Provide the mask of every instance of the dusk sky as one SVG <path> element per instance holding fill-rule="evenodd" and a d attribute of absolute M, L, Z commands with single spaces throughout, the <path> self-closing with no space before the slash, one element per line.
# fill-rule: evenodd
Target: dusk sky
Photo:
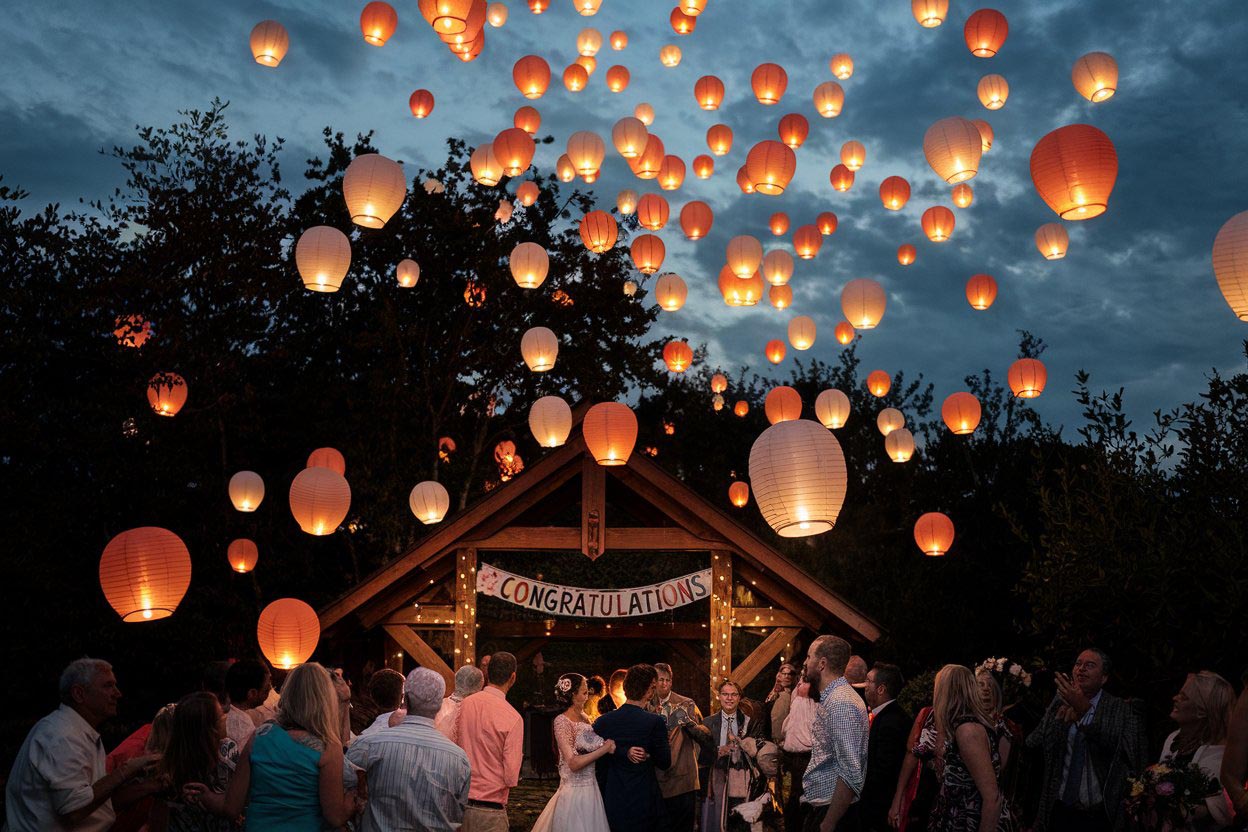
<path fill-rule="evenodd" d="M 1003 381 L 1023 328 L 1047 341 L 1048 390 L 1034 405 L 1048 421 L 1072 429 L 1081 421 L 1070 391 L 1076 370 L 1089 370 L 1095 390 L 1126 387 L 1129 412 L 1140 428 L 1151 424 L 1151 411 L 1195 398 L 1211 368 L 1241 372 L 1247 327 L 1227 308 L 1213 277 L 1209 250 L 1222 223 L 1248 207 L 1248 17 L 1242 0 L 993 2 L 1010 19 L 1009 39 L 994 59 L 973 58 L 963 40 L 963 22 L 980 5 L 953 0 L 946 24 L 930 31 L 915 23 L 908 0 L 709 1 L 693 35 L 677 37 L 668 23 L 671 2 L 604 0 L 597 16 L 581 17 L 566 0 L 535 17 L 521 0 L 511 0 L 505 27 L 487 27 L 484 53 L 472 64 L 455 59 L 420 16 L 414 0 L 393 3 L 401 19 L 395 36 L 381 49 L 363 42 L 357 21 L 364 2 L 190 2 L 10 3 L 0 23 L 6 78 L 0 85 L 0 176 L 32 193 L 24 208 L 107 197 L 122 180 L 121 165 L 98 150 L 135 143 L 134 125 L 169 125 L 185 110 L 229 100 L 228 120 L 236 139 L 259 133 L 285 138 L 285 182 L 299 189 L 304 159 L 321 153 L 320 132 L 327 125 L 348 135 L 375 130 L 378 150 L 405 163 L 409 178 L 444 161 L 447 135 L 488 142 L 525 103 L 538 107 L 553 144 L 539 145 L 535 165 L 547 174 L 573 131 L 594 130 L 608 142 L 607 164 L 593 191 L 608 210 L 621 188 L 658 192 L 656 183 L 637 180 L 610 146 L 610 126 L 644 100 L 657 110 L 652 130 L 686 163 L 706 150 L 705 131 L 719 121 L 734 128 L 735 145 L 706 182 L 689 175 L 680 191 L 662 193 L 672 205 L 663 270 L 679 272 L 691 287 L 685 309 L 660 315 L 655 332 L 709 345 L 709 362 L 787 378 L 794 353 L 774 370 L 763 358 L 763 346 L 800 313 L 815 317 L 820 335 L 809 356 L 835 362 L 840 288 L 853 277 L 875 277 L 888 291 L 888 311 L 859 347 L 865 368 L 923 374 L 934 383 L 937 402 L 986 367 Z M 1065 260 L 1045 262 L 1032 241 L 1037 226 L 1057 219 L 1032 186 L 1027 161 L 1038 138 L 1071 122 L 1094 124 L 1113 139 L 1121 167 L 1106 215 L 1068 225 L 1072 244 Z M 768 248 L 791 247 L 791 231 L 826 209 L 837 213 L 841 225 L 814 260 L 797 262 L 792 310 L 726 308 L 715 288 L 729 238 L 752 233 Z M 950 114 L 989 120 L 996 134 L 950 243 L 930 244 L 918 224 L 925 207 L 952 202 L 921 153 L 925 130 Z M 776 138 L 776 124 L 788 112 L 802 112 L 812 125 L 793 183 L 781 197 L 742 196 L 733 178 L 753 143 Z M 559 82 L 584 27 L 628 32 L 629 45 L 618 53 L 605 44 L 587 90 L 572 95 Z M 1121 72 L 1117 95 L 1102 104 L 1089 104 L 1071 86 L 1071 64 L 1090 50 L 1114 54 Z M 829 57 L 847 51 L 856 63 L 841 116 L 824 120 L 814 109 L 810 93 L 831 76 Z M 256 65 L 247 49 L 250 28 L 265 17 L 280 20 L 291 33 L 290 53 L 276 70 Z M 550 90 L 538 101 L 526 101 L 511 82 L 511 65 L 526 53 L 544 56 L 553 68 Z M 777 106 L 763 107 L 749 91 L 750 71 L 768 60 L 786 67 L 789 91 Z M 845 140 L 864 143 L 868 158 L 849 193 L 833 192 L 827 178 Z M 678 208 L 691 199 L 707 201 L 716 213 L 710 236 L 691 243 L 679 232 Z M 1001 292 L 989 311 L 971 310 L 962 287 L 978 271 L 995 275 Z M 880 180 L 895 173 L 909 179 L 914 194 L 904 211 L 885 212 L 877 195 Z M 692 85 L 703 74 L 717 74 L 728 88 L 723 108 L 709 113 L 696 107 Z M 990 113 L 976 99 L 976 83 L 988 72 L 1006 76 L 1011 92 L 1004 108 Z M 437 96 L 433 116 L 417 121 L 407 109 L 408 94 L 422 86 Z M 632 83 L 621 95 L 606 91 L 606 68 L 627 65 Z M 773 238 L 766 220 L 776 210 L 790 214 L 790 234 Z M 666 69 L 657 56 L 666 43 L 682 48 L 681 65 Z M 917 263 L 901 268 L 894 255 L 902 242 L 918 246 Z"/>

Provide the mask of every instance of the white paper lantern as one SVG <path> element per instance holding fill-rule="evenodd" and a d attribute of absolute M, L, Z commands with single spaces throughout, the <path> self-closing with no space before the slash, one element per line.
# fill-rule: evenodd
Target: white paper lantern
<path fill-rule="evenodd" d="M 532 327 L 522 336 L 521 347 L 522 356 L 529 369 L 535 372 L 546 372 L 554 367 L 558 352 L 558 337 L 547 327 Z"/>
<path fill-rule="evenodd" d="M 815 407 L 816 416 L 824 427 L 830 429 L 837 429 L 844 426 L 850 414 L 851 406 L 848 396 L 842 391 L 835 389 L 828 389 L 821 392 L 816 398 Z"/>
<path fill-rule="evenodd" d="M 435 481 L 423 481 L 415 486 L 409 496 L 409 506 L 414 515 L 424 524 L 433 524 L 441 521 L 445 516 L 449 508 L 450 502 L 449 494 L 443 485 Z"/>
<path fill-rule="evenodd" d="M 846 462 L 840 445 L 834 435 L 813 422 L 801 419 L 776 423 L 765 430 L 753 444 L 749 459 L 750 480 L 756 502 L 766 522 L 782 537 L 805 537 L 826 532 L 834 527 L 845 498 L 847 479 Z"/>
<path fill-rule="evenodd" d="M 228 492 L 232 503 L 239 512 L 254 512 L 263 500 L 265 491 L 263 480 L 256 472 L 244 470 L 238 472 L 231 477 L 228 486 Z"/>
<path fill-rule="evenodd" d="M 569 436 L 572 426 L 572 415 L 570 407 L 565 400 L 557 396 L 543 396 L 534 402 L 529 413 L 528 421 L 532 433 L 540 446 L 551 448 L 563 445 Z"/>

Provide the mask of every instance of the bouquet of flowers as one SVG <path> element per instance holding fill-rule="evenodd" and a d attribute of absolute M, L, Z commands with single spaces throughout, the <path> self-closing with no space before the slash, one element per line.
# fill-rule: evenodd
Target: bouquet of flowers
<path fill-rule="evenodd" d="M 1194 763 L 1178 763 L 1168 758 L 1161 762 L 1150 766 L 1137 776 L 1127 779 L 1128 795 L 1124 801 L 1124 809 L 1133 829 L 1143 832 L 1159 832 L 1187 827 L 1193 810 L 1209 796 L 1217 794 L 1221 787 L 1216 778 L 1210 777 Z"/>

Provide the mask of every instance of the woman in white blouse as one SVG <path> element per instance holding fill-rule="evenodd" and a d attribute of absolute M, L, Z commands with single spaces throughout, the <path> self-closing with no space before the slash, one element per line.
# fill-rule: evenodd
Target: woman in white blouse
<path fill-rule="evenodd" d="M 1167 737 L 1161 753 L 1161 761 L 1170 760 L 1181 763 L 1194 763 L 1213 779 L 1219 777 L 1231 711 L 1235 700 L 1234 688 L 1220 675 L 1207 671 L 1189 674 L 1181 690 L 1173 699 L 1174 704 L 1170 716 L 1179 728 Z M 1228 828 L 1232 818 L 1231 805 L 1225 791 L 1220 790 L 1197 807 L 1185 829 L 1189 832 L 1206 832 Z"/>

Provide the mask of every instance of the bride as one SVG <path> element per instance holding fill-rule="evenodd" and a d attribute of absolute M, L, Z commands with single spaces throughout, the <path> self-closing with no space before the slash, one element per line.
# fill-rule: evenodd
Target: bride
<path fill-rule="evenodd" d="M 615 750 L 615 743 L 611 740 L 604 741 L 594 733 L 582 710 L 589 696 L 586 677 L 570 672 L 558 678 L 555 691 L 556 701 L 566 709 L 554 719 L 553 730 L 559 756 L 560 785 L 533 827 L 533 832 L 608 832 L 609 827 L 595 774 L 595 761 Z"/>

